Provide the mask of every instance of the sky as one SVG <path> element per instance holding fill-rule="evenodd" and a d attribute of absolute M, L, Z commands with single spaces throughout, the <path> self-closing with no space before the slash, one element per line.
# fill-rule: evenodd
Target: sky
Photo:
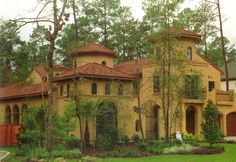
<path fill-rule="evenodd" d="M 31 16 L 37 14 L 33 11 L 37 10 L 37 0 L 0 0 L 0 17 L 6 20 L 7 19 L 12 19 L 20 17 Z M 224 35 L 230 39 L 232 43 L 236 44 L 236 12 L 235 8 L 236 4 L 236 1 L 232 0 L 221 0 L 221 4 L 223 19 L 225 20 L 223 25 L 224 31 Z M 142 4 L 141 0 L 121 0 L 122 4 L 132 7 L 132 11 L 135 18 L 141 18 L 144 14 L 141 8 L 141 4 Z M 32 27 L 28 25 L 22 29 L 21 34 L 23 38 L 27 39 L 32 30 Z M 184 4 L 184 6 L 190 7 L 194 7 L 198 2 L 200 0 L 186 0 Z"/>

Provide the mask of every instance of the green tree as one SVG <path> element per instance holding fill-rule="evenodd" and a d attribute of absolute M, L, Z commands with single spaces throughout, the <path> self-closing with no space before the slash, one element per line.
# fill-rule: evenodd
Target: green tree
<path fill-rule="evenodd" d="M 79 109 L 76 110 L 81 116 L 85 118 L 85 128 L 84 137 L 85 145 L 88 146 L 90 145 L 90 134 L 89 129 L 88 120 L 94 118 L 96 115 L 96 109 L 98 105 L 99 101 L 96 104 L 94 101 L 86 99 L 80 101 Z"/>
<path fill-rule="evenodd" d="M 145 20 L 153 26 L 153 30 L 151 34 L 152 38 L 152 42 L 156 51 L 154 54 L 154 58 L 158 60 L 160 65 L 154 72 L 153 76 L 159 76 L 160 84 L 160 93 L 161 101 L 163 112 L 163 116 L 165 135 L 165 139 L 170 142 L 171 138 L 171 132 L 174 124 L 175 124 L 177 116 L 176 115 L 180 108 L 181 102 L 183 98 L 183 93 L 184 85 L 183 83 L 185 74 L 183 68 L 183 62 L 185 58 L 181 52 L 176 50 L 174 46 L 176 39 L 173 35 L 173 32 L 178 32 L 177 24 L 173 24 L 177 18 L 177 17 L 182 0 L 145 0 L 144 2 Z M 172 70 L 174 68 L 179 70 L 179 74 L 173 73 Z M 173 27 L 175 27 L 173 31 Z"/>
<path fill-rule="evenodd" d="M 3 21 L 2 19 L 0 26 L 0 45 L 1 43 L 0 50 L 0 86 L 2 86 L 8 84 L 12 82 L 13 72 L 13 63 L 15 67 L 16 65 L 15 60 L 19 60 L 17 58 L 19 50 L 23 44 L 23 41 L 21 41 L 20 36 L 15 31 L 17 27 L 17 24 L 7 21 Z"/>
<path fill-rule="evenodd" d="M 202 125 L 203 134 L 206 140 L 210 145 L 212 148 L 212 145 L 217 143 L 221 141 L 222 139 L 222 135 L 219 128 L 216 123 L 216 118 L 219 112 L 218 113 L 218 108 L 213 103 L 211 100 L 208 100 L 207 104 L 203 111 L 203 118 L 204 120 L 201 125 Z"/>
<path fill-rule="evenodd" d="M 219 37 L 215 37 L 215 38 L 208 46 L 208 53 L 206 57 L 210 60 L 216 65 L 219 67 L 222 67 L 224 65 L 223 56 L 221 52 L 221 38 Z M 225 48 L 226 52 L 227 62 L 230 62 L 234 60 L 236 55 L 236 52 L 235 45 L 231 45 L 230 41 L 225 37 L 224 36 Z"/>

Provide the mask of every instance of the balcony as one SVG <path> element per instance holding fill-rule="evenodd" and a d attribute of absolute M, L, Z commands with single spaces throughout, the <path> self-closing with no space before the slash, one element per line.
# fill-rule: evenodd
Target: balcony
<path fill-rule="evenodd" d="M 221 91 L 217 90 L 219 91 L 216 91 L 216 103 L 219 105 L 229 105 L 229 106 L 233 105 L 234 101 L 234 94 L 233 92 Z"/>
<path fill-rule="evenodd" d="M 197 90 L 195 89 L 190 90 L 186 89 L 185 90 L 184 101 L 190 103 L 201 103 L 205 102 L 202 100 L 206 100 L 206 89 Z"/>

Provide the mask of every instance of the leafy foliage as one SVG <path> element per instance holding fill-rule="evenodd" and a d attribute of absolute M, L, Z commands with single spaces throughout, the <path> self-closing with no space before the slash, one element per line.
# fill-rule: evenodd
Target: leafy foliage
<path fill-rule="evenodd" d="M 216 120 L 215 122 L 218 113 L 219 113 L 217 108 L 213 103 L 212 101 L 208 100 L 208 102 L 206 106 L 203 111 L 203 114 L 204 122 L 202 122 L 202 126 L 203 134 L 205 138 L 205 139 L 210 145 L 212 148 L 212 145 L 221 141 L 222 139 L 222 135 L 219 128 L 216 123 Z"/>

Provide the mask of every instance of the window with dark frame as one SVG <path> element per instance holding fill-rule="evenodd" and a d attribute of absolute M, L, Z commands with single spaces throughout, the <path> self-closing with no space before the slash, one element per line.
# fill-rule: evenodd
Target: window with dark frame
<path fill-rule="evenodd" d="M 110 95 L 110 85 L 111 84 L 107 83 L 105 85 L 105 95 Z"/>
<path fill-rule="evenodd" d="M 188 60 L 192 60 L 192 49 L 193 48 L 189 47 L 187 49 L 187 58 Z"/>
<path fill-rule="evenodd" d="M 97 84 L 96 83 L 92 83 L 92 89 L 91 93 L 93 94 L 97 94 Z"/>
<path fill-rule="evenodd" d="M 153 91 L 154 93 L 158 93 L 160 90 L 160 77 L 156 75 L 154 76 L 153 77 Z"/>
<path fill-rule="evenodd" d="M 208 89 L 210 93 L 215 87 L 215 82 L 213 81 L 209 81 L 208 84 Z"/>

